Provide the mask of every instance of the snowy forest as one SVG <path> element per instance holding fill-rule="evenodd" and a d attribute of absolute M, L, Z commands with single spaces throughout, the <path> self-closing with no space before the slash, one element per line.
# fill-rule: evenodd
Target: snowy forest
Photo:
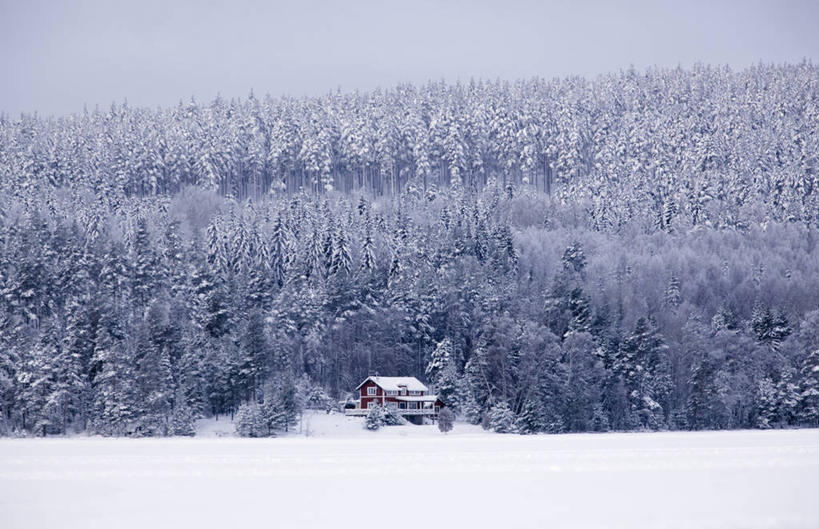
<path fill-rule="evenodd" d="M 225 414 L 260 417 L 268 434 L 289 428 L 301 408 L 336 408 L 368 374 L 416 376 L 432 386 L 460 418 L 500 432 L 516 433 L 819 426 L 819 68 L 806 62 L 788 65 L 761 65 L 738 71 L 720 67 L 630 70 L 594 78 L 401 85 L 389 90 L 298 98 L 255 97 L 145 109 L 121 104 L 65 117 L 0 116 L 0 435 L 192 435 L 196 418 Z"/>

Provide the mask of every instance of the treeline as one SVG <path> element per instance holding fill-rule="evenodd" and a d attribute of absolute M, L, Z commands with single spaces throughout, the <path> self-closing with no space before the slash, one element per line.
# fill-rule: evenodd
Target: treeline
<path fill-rule="evenodd" d="M 430 193 L 449 187 L 479 191 L 492 182 L 530 187 L 567 202 L 585 204 L 596 222 L 604 228 L 629 223 L 635 210 L 646 211 L 657 224 L 683 210 L 695 223 L 706 222 L 741 228 L 750 211 L 777 221 L 817 222 L 817 177 L 819 173 L 819 77 L 815 65 L 804 63 L 795 65 L 757 66 L 740 71 L 704 66 L 689 69 L 630 70 L 593 79 L 532 80 L 409 85 L 368 93 L 332 93 L 322 97 L 295 99 L 250 96 L 243 100 L 180 103 L 177 107 L 152 110 L 121 105 L 64 117 L 0 117 L 0 191 L 23 198 L 39 194 L 44 187 L 88 191 L 116 209 L 130 197 L 173 195 L 191 184 L 242 200 L 280 193 L 326 194 L 332 190 L 394 196 L 405 192 Z"/>
<path fill-rule="evenodd" d="M 717 229 L 695 222 L 689 211 L 674 211 L 665 226 L 636 220 L 604 230 L 581 204 L 560 202 L 527 186 L 491 186 L 479 193 L 462 186 L 425 195 L 406 192 L 393 199 L 344 194 L 322 196 L 306 193 L 242 201 L 190 187 L 171 197 L 126 198 L 114 208 L 91 193 L 59 192 L 0 197 L 0 433 L 46 435 L 85 430 L 108 435 L 190 434 L 195 417 L 234 413 L 242 406 L 242 425 L 253 435 L 287 428 L 300 405 L 327 406 L 344 399 L 367 374 L 413 375 L 430 382 L 462 417 L 500 431 L 536 432 L 769 427 L 819 424 L 819 289 L 817 229 L 809 223 L 766 220 L 738 229 Z M 746 218 L 766 218 L 764 202 Z"/>

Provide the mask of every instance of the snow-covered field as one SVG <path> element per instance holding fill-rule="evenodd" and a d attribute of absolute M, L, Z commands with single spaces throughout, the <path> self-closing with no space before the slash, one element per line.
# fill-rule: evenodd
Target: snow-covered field
<path fill-rule="evenodd" d="M 361 430 L 361 420 L 315 414 L 290 437 L 259 440 L 220 437 L 232 431 L 225 421 L 200 424 L 201 439 L 95 439 L 0 440 L 0 528 L 104 528 L 205 527 L 341 528 L 374 525 L 398 529 L 423 527 L 652 528 L 676 527 L 755 528 L 819 527 L 819 430 L 533 436 L 488 434 L 462 423 L 446 436 L 431 426 L 391 427 L 375 433 Z"/>

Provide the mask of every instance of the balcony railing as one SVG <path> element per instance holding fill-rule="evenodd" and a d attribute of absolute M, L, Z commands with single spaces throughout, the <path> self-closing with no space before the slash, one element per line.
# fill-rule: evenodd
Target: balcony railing
<path fill-rule="evenodd" d="M 432 409 L 409 409 L 389 408 L 395 413 L 402 416 L 411 415 L 416 416 L 421 415 L 425 416 L 430 415 L 437 415 L 437 411 Z M 370 410 L 366 408 L 355 408 L 353 409 L 345 409 L 345 414 L 351 416 L 366 416 Z"/>

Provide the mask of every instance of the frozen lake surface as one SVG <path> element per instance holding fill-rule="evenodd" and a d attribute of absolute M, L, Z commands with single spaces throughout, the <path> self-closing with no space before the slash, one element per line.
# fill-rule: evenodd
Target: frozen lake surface
<path fill-rule="evenodd" d="M 442 435 L 433 427 L 398 426 L 374 433 L 361 430 L 358 420 L 345 419 L 336 432 L 327 432 L 331 419 L 315 416 L 310 435 L 260 440 L 212 437 L 188 439 L 93 439 L 0 440 L 0 527 L 5 529 L 50 527 L 71 528 L 109 528 L 202 527 L 348 528 L 373 523 L 393 529 L 426 527 L 649 528 L 810 528 L 819 527 L 819 430 L 517 436 L 490 434 L 460 423 L 450 435 Z"/>

